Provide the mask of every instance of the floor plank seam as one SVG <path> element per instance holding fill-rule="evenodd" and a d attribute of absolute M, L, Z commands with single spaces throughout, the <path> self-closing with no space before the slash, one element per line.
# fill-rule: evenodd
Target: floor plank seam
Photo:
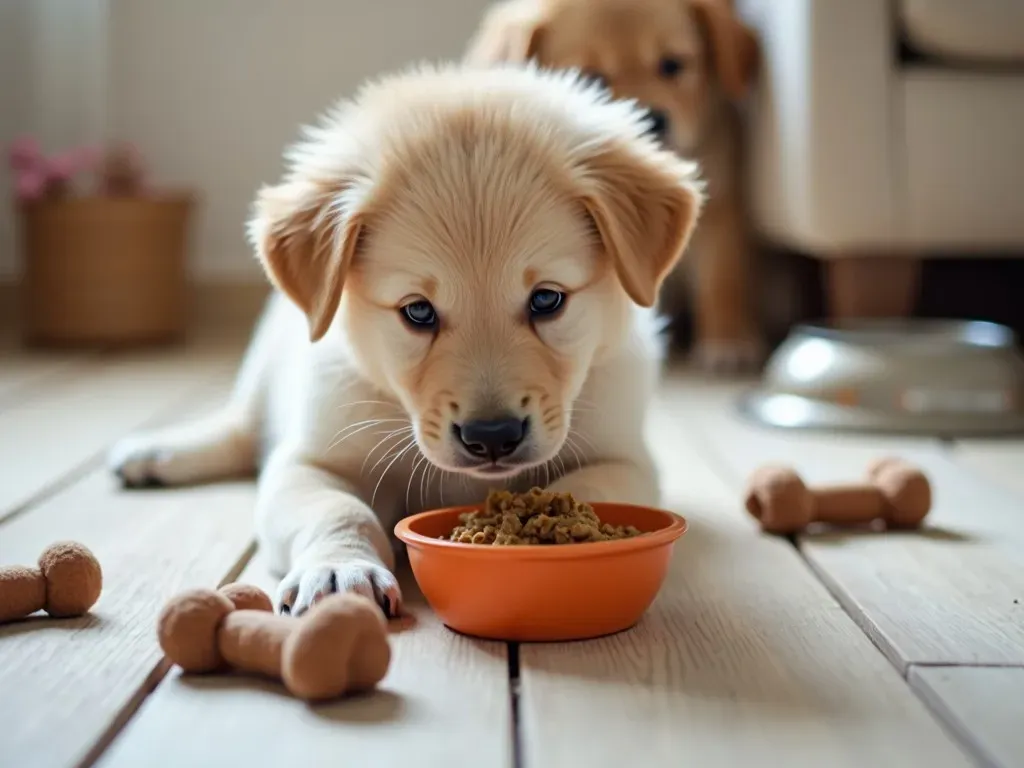
<path fill-rule="evenodd" d="M 0 509 L 0 527 L 17 518 L 34 507 L 44 502 L 72 486 L 86 477 L 102 465 L 111 445 L 107 444 L 70 469 L 57 479 L 5 513 Z M 182 410 L 189 402 L 217 380 L 217 376 L 213 376 L 187 390 L 186 393 L 135 426 L 133 430 L 147 429 L 158 424 Z"/>
<path fill-rule="evenodd" d="M 96 365 L 102 358 L 94 354 L 63 365 L 57 366 L 52 370 L 26 381 L 3 393 L 0 397 L 0 413 L 11 407 L 30 403 L 34 400 L 47 394 L 51 381 L 58 387 L 65 381 L 64 377 Z"/>
<path fill-rule="evenodd" d="M 36 506 L 61 493 L 91 475 L 102 461 L 102 452 L 90 456 L 69 470 L 49 485 L 30 496 L 23 502 L 11 508 L 5 513 L 0 509 L 0 527 L 13 521 Z"/>
<path fill-rule="evenodd" d="M 907 683 L 914 695 L 922 704 L 951 739 L 958 745 L 965 756 L 971 760 L 980 768 L 1011 768 L 992 759 L 983 746 L 973 739 L 970 729 L 965 727 L 953 711 L 944 705 L 941 699 L 928 696 L 927 686 L 913 683 L 908 668 Z"/>
<path fill-rule="evenodd" d="M 952 714 L 941 707 L 933 705 L 915 686 L 911 685 L 911 689 L 917 698 L 936 721 L 941 728 L 960 749 L 966 758 L 970 760 L 979 768 L 1011 768 L 992 760 L 981 747 L 971 741 L 969 735 Z"/>
<path fill-rule="evenodd" d="M 801 548 L 798 540 L 796 546 L 796 550 L 811 572 L 836 603 L 881 654 L 896 670 L 905 681 L 909 671 L 909 665 L 902 662 L 896 649 L 884 637 L 879 628 L 871 623 L 865 612 L 855 610 L 852 597 L 846 594 L 824 569 L 820 568 Z"/>
<path fill-rule="evenodd" d="M 895 650 L 870 623 L 866 617 L 859 616 L 850 600 L 833 580 L 808 557 L 800 545 L 800 536 L 793 535 L 785 537 L 791 544 L 799 557 L 819 583 L 831 597 L 835 605 L 846 614 L 874 646 L 889 662 L 906 682 L 909 669 L 899 659 Z M 708 463 L 723 482 L 732 485 L 736 479 L 728 464 L 721 456 L 714 441 L 707 439 L 702 428 L 698 428 L 697 433 Z"/>
<path fill-rule="evenodd" d="M 520 648 L 519 643 L 509 643 L 507 647 L 509 690 L 512 734 L 512 768 L 524 768 L 522 728 L 521 729 L 520 708 L 521 703 Z"/>
<path fill-rule="evenodd" d="M 138 690 L 126 703 L 118 713 L 111 725 L 100 737 L 76 768 L 90 768 L 101 758 L 141 709 L 145 702 L 158 688 L 171 670 L 171 665 L 166 657 L 162 656 Z M 242 552 L 217 585 L 216 589 L 236 581 L 255 555 L 257 548 L 257 544 L 254 539 Z"/>
<path fill-rule="evenodd" d="M 224 577 L 217 585 L 218 589 L 228 584 L 235 582 L 254 558 L 258 548 L 257 542 L 253 539 L 237 560 L 234 566 L 232 566 Z"/>
<path fill-rule="evenodd" d="M 92 768 L 102 757 L 141 708 L 146 700 L 157 688 L 172 668 L 166 657 L 162 657 L 132 696 L 125 703 L 117 713 L 112 722 L 97 740 L 82 759 L 76 764 L 74 768 Z"/>

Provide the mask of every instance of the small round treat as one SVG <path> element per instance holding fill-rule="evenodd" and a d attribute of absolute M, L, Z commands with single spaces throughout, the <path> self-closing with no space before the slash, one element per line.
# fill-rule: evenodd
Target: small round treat
<path fill-rule="evenodd" d="M 236 610 L 255 610 L 273 612 L 273 607 L 270 598 L 262 589 L 253 585 L 235 582 L 221 587 L 218 591 L 229 599 L 233 603 Z"/>
<path fill-rule="evenodd" d="M 188 672 L 211 672 L 219 668 L 223 661 L 220 653 L 217 634 L 220 623 L 227 614 L 234 610 L 234 605 L 228 597 L 218 592 L 206 589 L 194 589 L 183 592 L 165 605 L 158 620 L 158 638 L 160 646 L 170 661 Z"/>
<path fill-rule="evenodd" d="M 102 590 L 102 572 L 99 562 L 88 548 L 76 542 L 58 542 L 46 548 L 39 558 L 39 567 L 46 582 L 46 594 L 45 611 L 51 616 L 59 618 L 84 615 L 98 600 Z"/>
<path fill-rule="evenodd" d="M 293 695 L 308 700 L 322 700 L 336 697 L 345 691 L 352 692 L 370 689 L 384 678 L 389 665 L 391 653 L 387 635 L 387 626 L 381 612 L 374 602 L 358 594 L 336 593 L 321 600 L 299 620 L 299 625 L 285 641 L 282 651 L 282 679 Z"/>

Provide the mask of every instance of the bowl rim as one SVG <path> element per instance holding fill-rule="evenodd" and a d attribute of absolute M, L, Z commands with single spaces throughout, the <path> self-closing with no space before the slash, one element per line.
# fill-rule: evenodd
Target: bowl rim
<path fill-rule="evenodd" d="M 837 324 L 823 317 L 801 321 L 790 330 L 789 338 L 815 338 L 866 347 L 875 351 L 912 344 L 917 348 L 936 347 L 947 349 L 985 351 L 1016 349 L 1018 338 L 1013 328 L 1001 323 L 985 320 L 950 318 L 916 318 L 905 320 L 889 318 L 871 318 L 852 320 Z"/>
<path fill-rule="evenodd" d="M 498 547 L 481 544 L 469 544 L 428 537 L 412 530 L 412 526 L 418 521 L 443 514 L 460 513 L 481 509 L 482 504 L 476 504 L 439 508 L 418 513 L 402 518 L 394 527 L 395 536 L 409 547 L 446 551 L 451 554 L 474 556 L 487 552 L 489 558 L 501 557 L 522 560 L 533 559 L 556 560 L 601 557 L 657 547 L 674 542 L 688 531 L 688 521 L 684 516 L 663 508 L 616 502 L 589 502 L 596 512 L 605 506 L 652 511 L 665 515 L 670 521 L 668 525 L 635 537 L 610 541 L 588 542 L 563 546 L 530 545 Z"/>

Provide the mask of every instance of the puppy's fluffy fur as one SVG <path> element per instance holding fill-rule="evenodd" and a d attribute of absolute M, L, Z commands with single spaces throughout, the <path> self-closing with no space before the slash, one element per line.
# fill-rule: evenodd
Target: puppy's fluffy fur
<path fill-rule="evenodd" d="M 753 281 L 741 179 L 740 126 L 736 105 L 742 100 L 755 73 L 758 54 L 756 37 L 738 18 L 730 0 L 502 0 L 486 14 L 466 53 L 466 60 L 481 65 L 532 60 L 547 68 L 579 69 L 605 84 L 618 98 L 633 99 L 657 115 L 657 133 L 666 146 L 699 162 L 707 184 L 708 200 L 686 262 L 693 269 L 677 270 L 667 283 L 661 302 L 667 314 L 679 316 L 692 298 L 697 359 L 712 370 L 735 370 L 756 364 L 764 355 L 750 286 Z"/>
<path fill-rule="evenodd" d="M 482 68 L 447 66 L 418 68 L 371 84 L 332 110 L 289 151 L 285 178 L 259 192 L 249 230 L 255 250 L 277 292 L 260 321 L 227 406 L 207 421 L 125 439 L 113 449 L 112 466 L 127 483 L 182 484 L 260 470 L 256 518 L 259 542 L 282 575 L 277 606 L 299 614 L 327 591 L 350 590 L 373 596 L 391 614 L 401 605 L 389 533 L 397 518 L 420 509 L 481 501 L 490 488 L 544 485 L 592 500 L 658 503 L 657 477 L 643 437 L 645 410 L 660 354 L 649 313 L 663 280 L 682 255 L 703 202 L 696 166 L 666 151 L 646 135 L 642 111 L 564 73 L 544 72 L 534 67 Z M 460 425 L 509 417 L 526 428 L 525 438 L 509 455 L 482 457 L 460 440 Z M 533 299 L 549 310 L 556 294 L 564 298 L 554 312 L 531 313 Z"/>

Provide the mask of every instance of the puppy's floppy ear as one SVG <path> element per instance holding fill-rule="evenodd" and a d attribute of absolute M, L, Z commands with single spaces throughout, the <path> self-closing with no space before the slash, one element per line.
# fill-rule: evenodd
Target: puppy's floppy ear
<path fill-rule="evenodd" d="M 697 165 L 646 143 L 636 145 L 619 144 L 600 148 L 584 162 L 582 186 L 584 190 L 582 201 L 594 222 L 603 247 L 612 259 L 621 284 L 634 302 L 645 307 L 654 307 L 663 282 L 682 256 L 694 229 L 703 203 L 703 187 L 697 176 Z"/>
<path fill-rule="evenodd" d="M 688 0 L 701 27 L 710 52 L 713 67 L 724 90 L 730 98 L 738 100 L 744 97 L 755 78 L 759 67 L 760 47 L 756 34 L 740 19 L 731 3 L 719 0 Z"/>
<path fill-rule="evenodd" d="M 542 0 L 502 0 L 486 12 L 478 29 L 468 46 L 463 59 L 465 63 L 488 66 L 504 63 L 525 63 L 536 56 L 542 39 L 544 23 L 541 5 Z"/>
<path fill-rule="evenodd" d="M 317 341 L 325 334 L 338 308 L 346 275 L 355 255 L 364 223 L 364 215 L 358 209 L 355 186 L 344 181 L 335 183 L 291 179 L 274 186 L 264 187 L 259 191 L 248 227 L 249 237 L 270 281 L 296 304 L 307 316 L 311 341 Z"/>

